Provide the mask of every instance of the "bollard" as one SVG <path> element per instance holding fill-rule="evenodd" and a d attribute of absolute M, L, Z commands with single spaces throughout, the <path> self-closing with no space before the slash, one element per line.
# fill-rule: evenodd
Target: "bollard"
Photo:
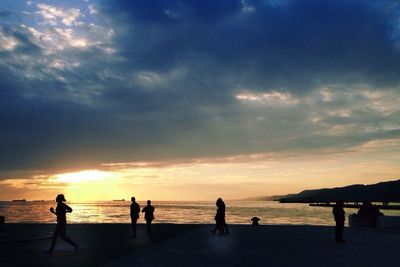
<path fill-rule="evenodd" d="M 3 226 L 5 223 L 5 216 L 0 216 L 0 232 L 3 232 L 4 228 L 4 226 Z"/>

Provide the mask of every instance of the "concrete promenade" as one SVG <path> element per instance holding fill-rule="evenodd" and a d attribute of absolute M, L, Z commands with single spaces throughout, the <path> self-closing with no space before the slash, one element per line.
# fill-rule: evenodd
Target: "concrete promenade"
<path fill-rule="evenodd" d="M 148 239 L 145 235 L 145 225 L 139 225 L 138 239 L 130 239 L 130 224 L 84 224 L 68 225 L 67 235 L 81 244 L 79 255 L 75 255 L 72 247 L 59 239 L 53 256 L 47 256 L 43 253 L 50 246 L 50 237 L 55 225 L 43 224 L 6 224 L 0 232 L 0 266 L 139 266 L 252 266 L 288 266 L 299 267 L 303 266 L 378 267 L 400 267 L 400 230 L 360 229 L 346 228 L 344 236 L 347 241 L 346 245 L 334 243 L 334 227 L 318 226 L 270 225 L 255 226 L 247 225 L 230 225 L 230 236 L 219 236 L 211 233 L 212 225 L 190 225 L 154 224 L 154 237 Z"/>
<path fill-rule="evenodd" d="M 386 231 L 371 229 L 345 229 L 346 244 L 338 244 L 333 241 L 333 227 L 311 226 L 261 226 L 257 227 L 238 225 L 229 227 L 231 232 L 229 236 L 217 236 L 210 233 L 211 226 L 204 226 L 189 232 L 180 235 L 102 266 L 134 266 L 138 267 L 145 266 L 228 266 L 291 266 L 295 267 L 306 266 L 318 266 L 329 267 L 339 266 L 382 267 L 387 266 L 400 267 L 400 231 Z"/>

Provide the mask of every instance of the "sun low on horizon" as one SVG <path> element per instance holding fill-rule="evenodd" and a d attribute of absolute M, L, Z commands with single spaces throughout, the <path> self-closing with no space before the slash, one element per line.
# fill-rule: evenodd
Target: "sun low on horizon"
<path fill-rule="evenodd" d="M 190 201 L 194 200 L 237 199 L 295 193 L 307 189 L 338 187 L 354 184 L 369 184 L 400 179 L 400 3 L 396 1 L 332 1 L 262 0 L 206 1 L 106 1 L 100 0 L 64 1 L 38 0 L 20 1 L 2 0 L 0 12 L 0 200 L 25 199 L 32 200 L 53 199 L 61 192 L 72 202 L 129 199 L 132 195 L 139 199 Z"/>

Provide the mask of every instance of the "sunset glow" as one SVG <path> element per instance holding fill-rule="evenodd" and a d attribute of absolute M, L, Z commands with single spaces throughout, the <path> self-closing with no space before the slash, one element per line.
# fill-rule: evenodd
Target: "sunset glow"
<path fill-rule="evenodd" d="M 78 183 L 83 182 L 94 181 L 103 180 L 105 175 L 105 174 L 99 171 L 89 170 L 85 171 L 83 171 L 72 173 L 65 173 L 56 175 L 51 177 L 50 180 L 60 183 Z"/>

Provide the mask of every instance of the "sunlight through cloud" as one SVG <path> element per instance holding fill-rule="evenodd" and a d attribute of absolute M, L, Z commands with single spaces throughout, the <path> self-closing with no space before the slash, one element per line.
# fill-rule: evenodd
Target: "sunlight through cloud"
<path fill-rule="evenodd" d="M 69 173 L 58 174 L 51 177 L 50 179 L 54 181 L 54 182 L 65 183 L 74 183 L 103 180 L 106 176 L 106 173 L 96 170 L 86 170 L 84 171 Z"/>

